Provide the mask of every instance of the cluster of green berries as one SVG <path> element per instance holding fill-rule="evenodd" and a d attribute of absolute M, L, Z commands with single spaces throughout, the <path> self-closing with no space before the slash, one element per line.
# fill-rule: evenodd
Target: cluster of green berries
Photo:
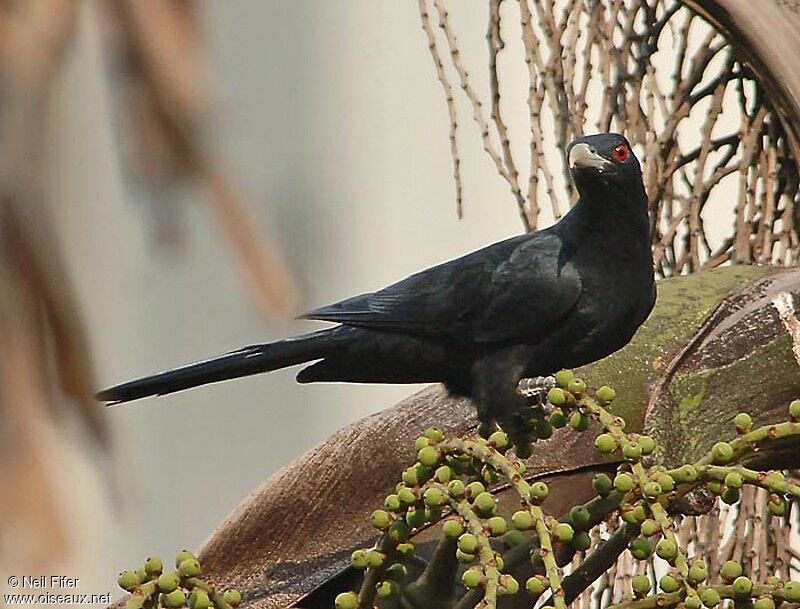
<path fill-rule="evenodd" d="M 754 609 L 774 609 L 782 601 L 793 603 L 800 602 L 800 582 L 794 581 L 784 583 L 777 577 L 772 577 L 767 580 L 772 592 L 754 595 L 754 582 L 743 574 L 743 568 L 740 562 L 731 560 L 725 562 L 720 569 L 720 577 L 730 588 L 708 585 L 706 582 L 708 574 L 705 562 L 701 559 L 695 559 L 690 564 L 687 581 L 693 587 L 682 603 L 689 609 L 712 609 L 718 606 L 723 598 L 722 590 L 725 594 L 724 598 L 733 598 L 739 603 L 750 599 Z M 651 592 L 651 581 L 648 575 L 635 575 L 631 581 L 634 598 L 643 598 Z M 679 577 L 675 574 L 667 574 L 659 579 L 659 588 L 665 593 L 678 592 L 683 586 Z"/>
<path fill-rule="evenodd" d="M 562 370 L 554 375 L 556 386 L 548 390 L 545 403 L 534 403 L 521 412 L 502 422 L 503 429 L 507 432 L 510 443 L 519 458 L 528 458 L 532 453 L 532 444 L 536 441 L 550 438 L 556 430 L 568 425 L 577 431 L 585 431 L 589 427 L 590 417 L 578 407 L 578 401 L 587 391 L 587 384 L 570 370 Z M 606 404 L 611 402 L 615 396 L 614 390 L 609 387 L 600 387 L 595 395 L 598 402 Z M 481 435 L 488 435 L 488 430 L 484 430 Z"/>
<path fill-rule="evenodd" d="M 192 609 L 226 609 L 238 607 L 243 597 L 238 590 L 230 589 L 221 594 L 217 592 L 207 583 L 199 579 L 202 570 L 199 562 L 193 553 L 187 550 L 183 550 L 177 554 L 175 562 L 176 571 L 164 571 L 163 562 L 159 557 L 148 557 L 142 567 L 133 571 L 128 570 L 120 572 L 117 584 L 131 595 L 126 604 L 126 609 L 148 609 L 159 605 L 168 608 L 188 607 Z"/>

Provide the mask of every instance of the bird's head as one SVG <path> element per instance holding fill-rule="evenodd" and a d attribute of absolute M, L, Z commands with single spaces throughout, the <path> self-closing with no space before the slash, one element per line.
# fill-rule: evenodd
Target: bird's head
<path fill-rule="evenodd" d="M 630 144 L 624 136 L 613 133 L 602 133 L 578 138 L 567 147 L 567 155 L 570 171 L 575 185 L 582 194 L 588 189 L 600 187 L 617 187 L 628 188 L 642 185 L 642 177 L 640 164 L 633 152 Z"/>

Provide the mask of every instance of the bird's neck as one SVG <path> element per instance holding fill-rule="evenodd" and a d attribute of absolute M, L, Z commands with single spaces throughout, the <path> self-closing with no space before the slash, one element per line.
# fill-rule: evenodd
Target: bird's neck
<path fill-rule="evenodd" d="M 571 212 L 564 220 L 571 225 L 567 232 L 582 241 L 604 241 L 608 247 L 614 248 L 613 239 L 625 241 L 618 244 L 628 251 L 632 248 L 650 248 L 650 226 L 647 208 L 647 197 L 641 182 L 634 184 L 621 185 L 611 184 L 595 185 L 587 192 L 582 192 L 579 200 Z"/>

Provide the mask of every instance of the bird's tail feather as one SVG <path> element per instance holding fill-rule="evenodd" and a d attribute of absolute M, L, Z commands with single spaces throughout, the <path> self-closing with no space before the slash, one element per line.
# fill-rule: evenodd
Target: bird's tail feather
<path fill-rule="evenodd" d="M 199 362 L 128 382 L 101 391 L 95 396 L 98 400 L 113 404 L 125 402 L 151 396 L 168 394 L 202 385 L 279 369 L 306 362 L 322 359 L 336 347 L 332 329 L 328 329 L 270 343 L 250 346 Z"/>

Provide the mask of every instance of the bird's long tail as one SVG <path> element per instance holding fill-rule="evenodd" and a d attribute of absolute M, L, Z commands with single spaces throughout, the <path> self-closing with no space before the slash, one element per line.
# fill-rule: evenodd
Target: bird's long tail
<path fill-rule="evenodd" d="M 335 327 L 271 343 L 250 346 L 199 362 L 114 386 L 97 393 L 96 398 L 110 404 L 116 404 L 151 396 L 168 394 L 202 385 L 279 369 L 324 358 L 338 347 L 335 332 Z"/>

